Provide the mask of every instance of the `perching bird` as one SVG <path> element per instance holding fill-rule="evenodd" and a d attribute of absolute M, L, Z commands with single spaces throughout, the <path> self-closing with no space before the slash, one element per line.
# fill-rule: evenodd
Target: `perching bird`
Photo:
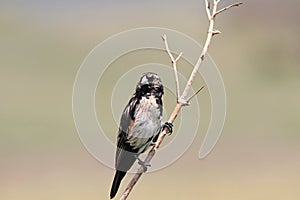
<path fill-rule="evenodd" d="M 164 89 L 161 80 L 157 74 L 151 72 L 143 73 L 137 85 L 135 92 L 123 112 L 120 123 L 117 141 L 117 147 L 115 161 L 115 166 L 116 170 L 110 194 L 111 199 L 115 196 L 122 180 L 135 161 L 138 160 L 140 164 L 146 168 L 147 164 L 142 162 L 138 157 L 141 153 L 145 152 L 150 145 L 155 143 L 163 127 L 167 127 L 170 133 L 172 132 L 172 124 L 168 122 L 162 125 L 162 114 L 163 110 L 162 101 L 162 97 L 164 93 Z"/>

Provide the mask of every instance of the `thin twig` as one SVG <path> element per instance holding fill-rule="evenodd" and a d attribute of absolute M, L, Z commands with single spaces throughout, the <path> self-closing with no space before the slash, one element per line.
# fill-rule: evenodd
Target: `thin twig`
<path fill-rule="evenodd" d="M 163 40 L 165 45 L 166 50 L 172 62 L 175 60 L 171 52 L 170 51 L 167 40 L 167 37 L 165 33 L 162 37 Z"/>
<path fill-rule="evenodd" d="M 176 92 L 177 102 L 179 101 L 180 93 L 180 89 L 178 76 L 177 67 L 177 61 L 181 58 L 182 54 L 182 52 L 178 55 L 176 59 L 173 56 L 169 48 L 169 47 L 166 34 L 165 33 L 162 37 L 163 40 L 165 45 L 165 48 L 171 60 L 173 68 L 175 80 L 176 86 Z"/>
<path fill-rule="evenodd" d="M 208 19 L 212 18 L 211 17 L 210 8 L 210 2 L 207 0 L 205 0 L 205 3 L 206 11 Z"/>
<path fill-rule="evenodd" d="M 193 95 L 188 98 L 187 98 L 186 102 L 187 100 L 187 103 L 189 103 L 191 99 L 197 95 L 204 87 L 203 85 L 201 88 L 196 91 Z"/>
<path fill-rule="evenodd" d="M 172 54 L 169 48 L 166 35 L 163 35 L 163 39 L 165 44 L 166 50 L 172 62 L 175 76 L 177 97 L 177 103 L 168 121 L 168 122 L 173 123 L 180 111 L 183 106 L 188 105 L 188 102 L 204 88 L 201 88 L 189 98 L 186 97 L 190 89 L 194 79 L 198 71 L 200 66 L 204 59 L 210 45 L 212 39 L 214 35 L 221 33 L 220 31 L 214 30 L 214 24 L 215 16 L 224 11 L 232 7 L 240 5 L 242 3 L 233 4 L 222 9 L 217 10 L 218 3 L 219 5 L 220 0 L 214 0 L 214 3 L 212 11 L 210 11 L 210 4 L 208 0 L 205 0 L 206 6 L 206 10 L 209 22 L 209 27 L 208 29 L 206 41 L 202 51 L 196 64 L 195 65 L 193 70 L 183 92 L 179 98 L 179 87 L 178 76 L 177 72 L 176 63 L 181 57 L 182 53 L 175 59 Z M 135 175 L 131 180 L 120 199 L 121 200 L 126 200 L 128 196 L 139 179 L 144 172 L 144 168 L 141 166 L 138 171 Z M 152 147 L 147 156 L 144 162 L 149 164 L 152 159 L 163 140 L 167 133 L 167 127 L 159 135 L 156 144 Z"/>
<path fill-rule="evenodd" d="M 213 32 L 213 36 L 219 34 L 221 34 L 221 31 L 217 30 L 213 30 L 212 34 Z"/>
<path fill-rule="evenodd" d="M 233 7 L 236 7 L 243 4 L 242 2 L 238 2 L 238 3 L 233 4 L 219 10 L 212 16 L 215 17 L 219 14 Z"/>

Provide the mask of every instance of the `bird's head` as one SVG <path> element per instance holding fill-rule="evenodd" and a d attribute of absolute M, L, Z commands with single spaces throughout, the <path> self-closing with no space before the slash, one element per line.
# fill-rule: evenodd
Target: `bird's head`
<path fill-rule="evenodd" d="M 143 73 L 136 87 L 136 94 L 140 96 L 148 96 L 153 95 L 157 97 L 162 97 L 162 96 L 164 93 L 164 89 L 160 78 L 156 73 L 150 72 L 145 72 L 147 73 Z"/>

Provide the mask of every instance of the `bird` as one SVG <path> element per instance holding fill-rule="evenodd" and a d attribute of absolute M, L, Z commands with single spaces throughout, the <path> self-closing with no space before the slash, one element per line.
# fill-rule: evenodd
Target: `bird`
<path fill-rule="evenodd" d="M 142 74 L 138 82 L 134 93 L 123 111 L 120 122 L 117 139 L 117 147 L 115 157 L 115 168 L 116 170 L 110 192 L 110 199 L 114 198 L 119 188 L 121 182 L 127 172 L 135 162 L 137 159 L 139 164 L 143 166 L 145 172 L 149 164 L 143 162 L 138 156 L 143 153 L 152 145 L 154 145 L 158 138 L 160 132 L 166 127 L 169 133 L 172 133 L 173 124 L 169 122 L 162 123 L 163 104 L 162 99 L 164 92 L 164 87 L 160 78 L 156 73 L 151 72 L 147 72 Z"/>

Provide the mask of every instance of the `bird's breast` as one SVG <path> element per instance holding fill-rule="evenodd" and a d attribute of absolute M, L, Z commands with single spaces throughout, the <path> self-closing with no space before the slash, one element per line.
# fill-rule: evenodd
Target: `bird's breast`
<path fill-rule="evenodd" d="M 139 104 L 136 108 L 134 118 L 135 116 L 135 118 L 134 122 L 129 131 L 128 136 L 128 141 L 133 148 L 135 149 L 139 149 L 139 153 L 141 153 L 146 150 L 146 149 L 154 136 L 158 134 L 160 132 L 162 115 L 162 106 L 157 103 L 157 99 L 153 96 L 150 96 L 146 97 L 142 97 Z"/>

